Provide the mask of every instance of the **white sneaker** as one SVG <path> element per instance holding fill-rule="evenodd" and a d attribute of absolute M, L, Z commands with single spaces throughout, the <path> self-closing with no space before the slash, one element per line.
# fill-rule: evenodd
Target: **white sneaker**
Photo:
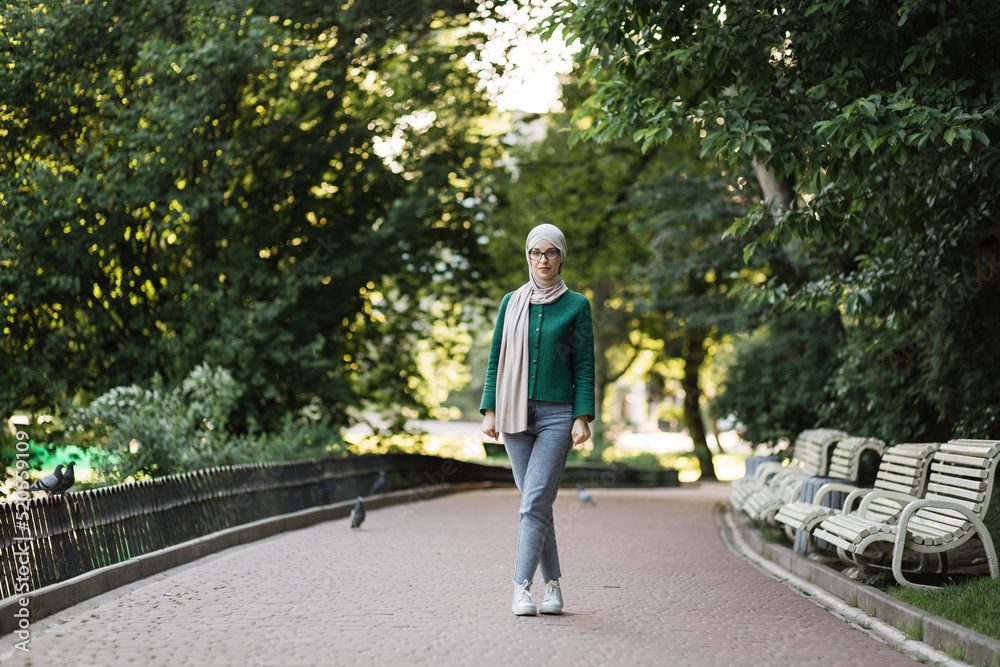
<path fill-rule="evenodd" d="M 530 588 L 531 583 L 526 580 L 522 583 L 515 583 L 515 589 L 513 598 L 512 611 L 517 616 L 528 615 L 533 616 L 537 614 L 537 610 L 532 600 Z"/>
<path fill-rule="evenodd" d="M 545 596 L 539 608 L 539 613 L 557 615 L 562 614 L 563 606 L 563 602 L 560 588 L 558 580 L 552 580 L 545 583 Z"/>

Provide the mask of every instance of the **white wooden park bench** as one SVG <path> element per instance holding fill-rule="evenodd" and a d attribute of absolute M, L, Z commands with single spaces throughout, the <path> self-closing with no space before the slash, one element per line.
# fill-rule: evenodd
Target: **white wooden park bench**
<path fill-rule="evenodd" d="M 862 569 L 885 568 L 881 561 L 887 552 L 891 552 L 891 569 L 897 582 L 908 587 L 927 587 L 907 581 L 903 571 L 904 551 L 916 552 L 922 559 L 925 554 L 938 554 L 941 573 L 947 569 L 947 552 L 964 544 L 977 534 L 984 547 L 991 577 L 1000 577 L 995 547 L 983 520 L 989 508 L 1000 452 L 1000 440 L 952 440 L 942 445 L 932 456 L 928 480 L 922 497 L 918 499 L 903 493 L 886 490 L 871 491 L 863 497 L 856 513 L 851 515 L 835 514 L 821 521 L 813 532 L 814 536 L 835 544 L 842 558 L 849 558 Z M 883 499 L 893 499 L 904 503 L 897 522 L 885 521 Z"/>
<path fill-rule="evenodd" d="M 827 469 L 831 449 L 836 442 L 846 437 L 846 433 L 832 429 L 809 429 L 801 432 L 796 439 L 791 460 L 785 465 L 779 462 L 771 461 L 764 462 L 757 466 L 752 475 L 733 481 L 730 490 L 730 504 L 737 509 L 742 509 L 747 499 L 766 486 L 773 477 L 780 476 L 774 480 L 777 484 L 783 476 L 790 475 L 808 476 L 813 475 L 823 475 Z"/>
<path fill-rule="evenodd" d="M 872 489 L 844 482 L 827 482 L 820 485 L 810 501 L 803 499 L 784 505 L 776 514 L 775 521 L 784 526 L 787 534 L 798 544 L 803 539 L 808 540 L 808 547 L 800 550 L 806 553 L 818 547 L 833 549 L 824 542 L 817 544 L 812 534 L 813 529 L 824 519 L 834 514 L 851 514 L 858 500 L 872 490 L 883 490 L 903 494 L 912 499 L 919 498 L 923 492 L 932 455 L 940 446 L 936 443 L 904 443 L 888 448 L 882 455 Z M 870 517 L 878 516 L 880 521 L 889 522 L 897 518 L 905 503 L 893 498 L 880 498 L 870 505 Z M 836 467 L 831 463 L 830 477 L 836 476 L 842 469 L 839 463 Z M 862 439 L 850 438 L 838 444 L 838 450 L 849 441 Z"/>
<path fill-rule="evenodd" d="M 832 452 L 829 467 L 826 475 L 787 474 L 782 477 L 775 477 L 762 489 L 748 498 L 744 505 L 744 511 L 755 520 L 774 523 L 779 512 L 785 507 L 807 499 L 811 500 L 818 487 L 823 483 L 837 481 L 848 482 L 859 478 L 862 459 L 869 455 L 878 459 L 885 450 L 886 444 L 877 438 L 846 437 L 836 442 Z"/>

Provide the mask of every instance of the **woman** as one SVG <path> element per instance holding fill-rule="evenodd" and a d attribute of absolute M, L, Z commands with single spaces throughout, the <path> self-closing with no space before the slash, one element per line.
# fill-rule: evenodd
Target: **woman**
<path fill-rule="evenodd" d="M 513 613 L 517 615 L 561 614 L 563 605 L 552 507 L 570 449 L 591 437 L 589 424 L 595 413 L 593 328 L 590 303 L 584 295 L 570 291 L 560 275 L 568 252 L 564 235 L 555 225 L 543 224 L 530 230 L 525 248 L 529 271 L 529 281 L 502 299 L 496 323 L 481 406 L 483 433 L 496 440 L 502 432 L 517 487 L 521 494 L 519 535 L 515 565 Z M 537 568 L 545 585 L 545 597 L 536 611 L 530 588 Z"/>

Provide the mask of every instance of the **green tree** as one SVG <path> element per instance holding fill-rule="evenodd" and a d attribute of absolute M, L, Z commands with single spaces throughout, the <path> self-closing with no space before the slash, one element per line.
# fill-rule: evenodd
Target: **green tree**
<path fill-rule="evenodd" d="M 49 410 L 82 391 L 86 396 L 160 376 L 171 386 L 202 362 L 229 369 L 244 390 L 231 423 L 236 430 L 277 428 L 286 414 L 308 407 L 343 423 L 350 407 L 363 403 L 421 407 L 414 390 L 416 344 L 429 330 L 423 299 L 474 292 L 487 257 L 482 253 L 476 202 L 493 150 L 471 124 L 488 109 L 464 58 L 482 46 L 462 3 L 367 1 L 343 3 L 214 1 L 84 2 L 5 2 L 0 17 L 0 91 L 0 327 L 0 413 Z"/>
<path fill-rule="evenodd" d="M 908 392 L 852 391 L 853 374 L 837 373 L 832 392 L 845 424 L 861 425 L 893 441 L 930 433 L 981 437 L 997 429 L 1000 380 L 982 370 L 996 365 L 998 352 L 990 341 L 998 323 L 1000 286 L 982 281 L 979 246 L 996 232 L 1000 192 L 1000 54 L 995 47 L 1000 9 L 993 1 L 801 2 L 586 2 L 560 3 L 552 22 L 597 55 L 591 71 L 601 84 L 577 117 L 585 124 L 578 137 L 607 141 L 629 136 L 649 147 L 689 135 L 701 143 L 702 155 L 754 169 L 768 199 L 732 228 L 734 233 L 747 234 L 746 257 L 763 244 L 777 244 L 801 254 L 788 271 L 776 270 L 760 296 L 771 303 L 840 312 L 859 335 L 848 335 L 840 357 L 844 366 L 882 375 L 904 374 Z M 930 409 L 918 411 L 934 423 L 913 421 L 913 401 Z"/>
<path fill-rule="evenodd" d="M 720 172 L 696 157 L 695 151 L 678 144 L 670 153 L 669 166 L 647 185 L 636 192 L 631 201 L 650 240 L 651 258 L 639 275 L 645 294 L 643 307 L 660 330 L 657 337 L 664 342 L 662 356 L 683 361 L 683 415 L 704 479 L 717 479 L 702 412 L 703 376 L 711 359 L 711 350 L 726 337 L 749 328 L 756 313 L 743 307 L 739 296 L 759 277 L 763 277 L 763 267 L 749 268 L 743 263 L 735 240 L 724 232 L 755 198 L 756 189 L 736 174 Z"/>

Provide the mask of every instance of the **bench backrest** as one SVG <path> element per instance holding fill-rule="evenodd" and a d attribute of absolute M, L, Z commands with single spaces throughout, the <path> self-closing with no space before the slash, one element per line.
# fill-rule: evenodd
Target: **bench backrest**
<path fill-rule="evenodd" d="M 933 457 L 927 485 L 924 497 L 930 499 L 949 500 L 963 505 L 981 518 L 985 517 L 990 502 L 997 464 L 1000 459 L 1000 440 L 951 440 L 940 447 Z M 972 527 L 965 517 L 955 510 L 926 507 L 915 511 L 914 519 L 918 518 L 923 525 L 951 534 L 967 531 Z"/>
<path fill-rule="evenodd" d="M 878 457 L 882 456 L 886 448 L 886 443 L 878 438 L 848 437 L 839 441 L 834 448 L 827 475 L 833 478 L 854 480 L 860 478 L 860 469 L 863 456 L 867 451 Z"/>
<path fill-rule="evenodd" d="M 790 466 L 799 468 L 808 476 L 826 476 L 832 448 L 839 441 L 848 437 L 847 433 L 832 429 L 812 429 L 802 431 L 795 441 L 793 455 Z"/>
<path fill-rule="evenodd" d="M 903 493 L 920 498 L 923 494 L 933 454 L 940 448 L 940 443 L 903 443 L 889 448 L 883 456 L 875 482 L 875 488 Z"/>
<path fill-rule="evenodd" d="M 915 497 L 921 497 L 924 492 L 933 455 L 941 445 L 937 443 L 903 443 L 888 448 L 882 456 L 874 484 L 876 489 L 902 493 Z M 879 498 L 872 501 L 865 516 L 885 522 L 895 518 L 903 507 L 903 503 L 886 498 Z"/>

